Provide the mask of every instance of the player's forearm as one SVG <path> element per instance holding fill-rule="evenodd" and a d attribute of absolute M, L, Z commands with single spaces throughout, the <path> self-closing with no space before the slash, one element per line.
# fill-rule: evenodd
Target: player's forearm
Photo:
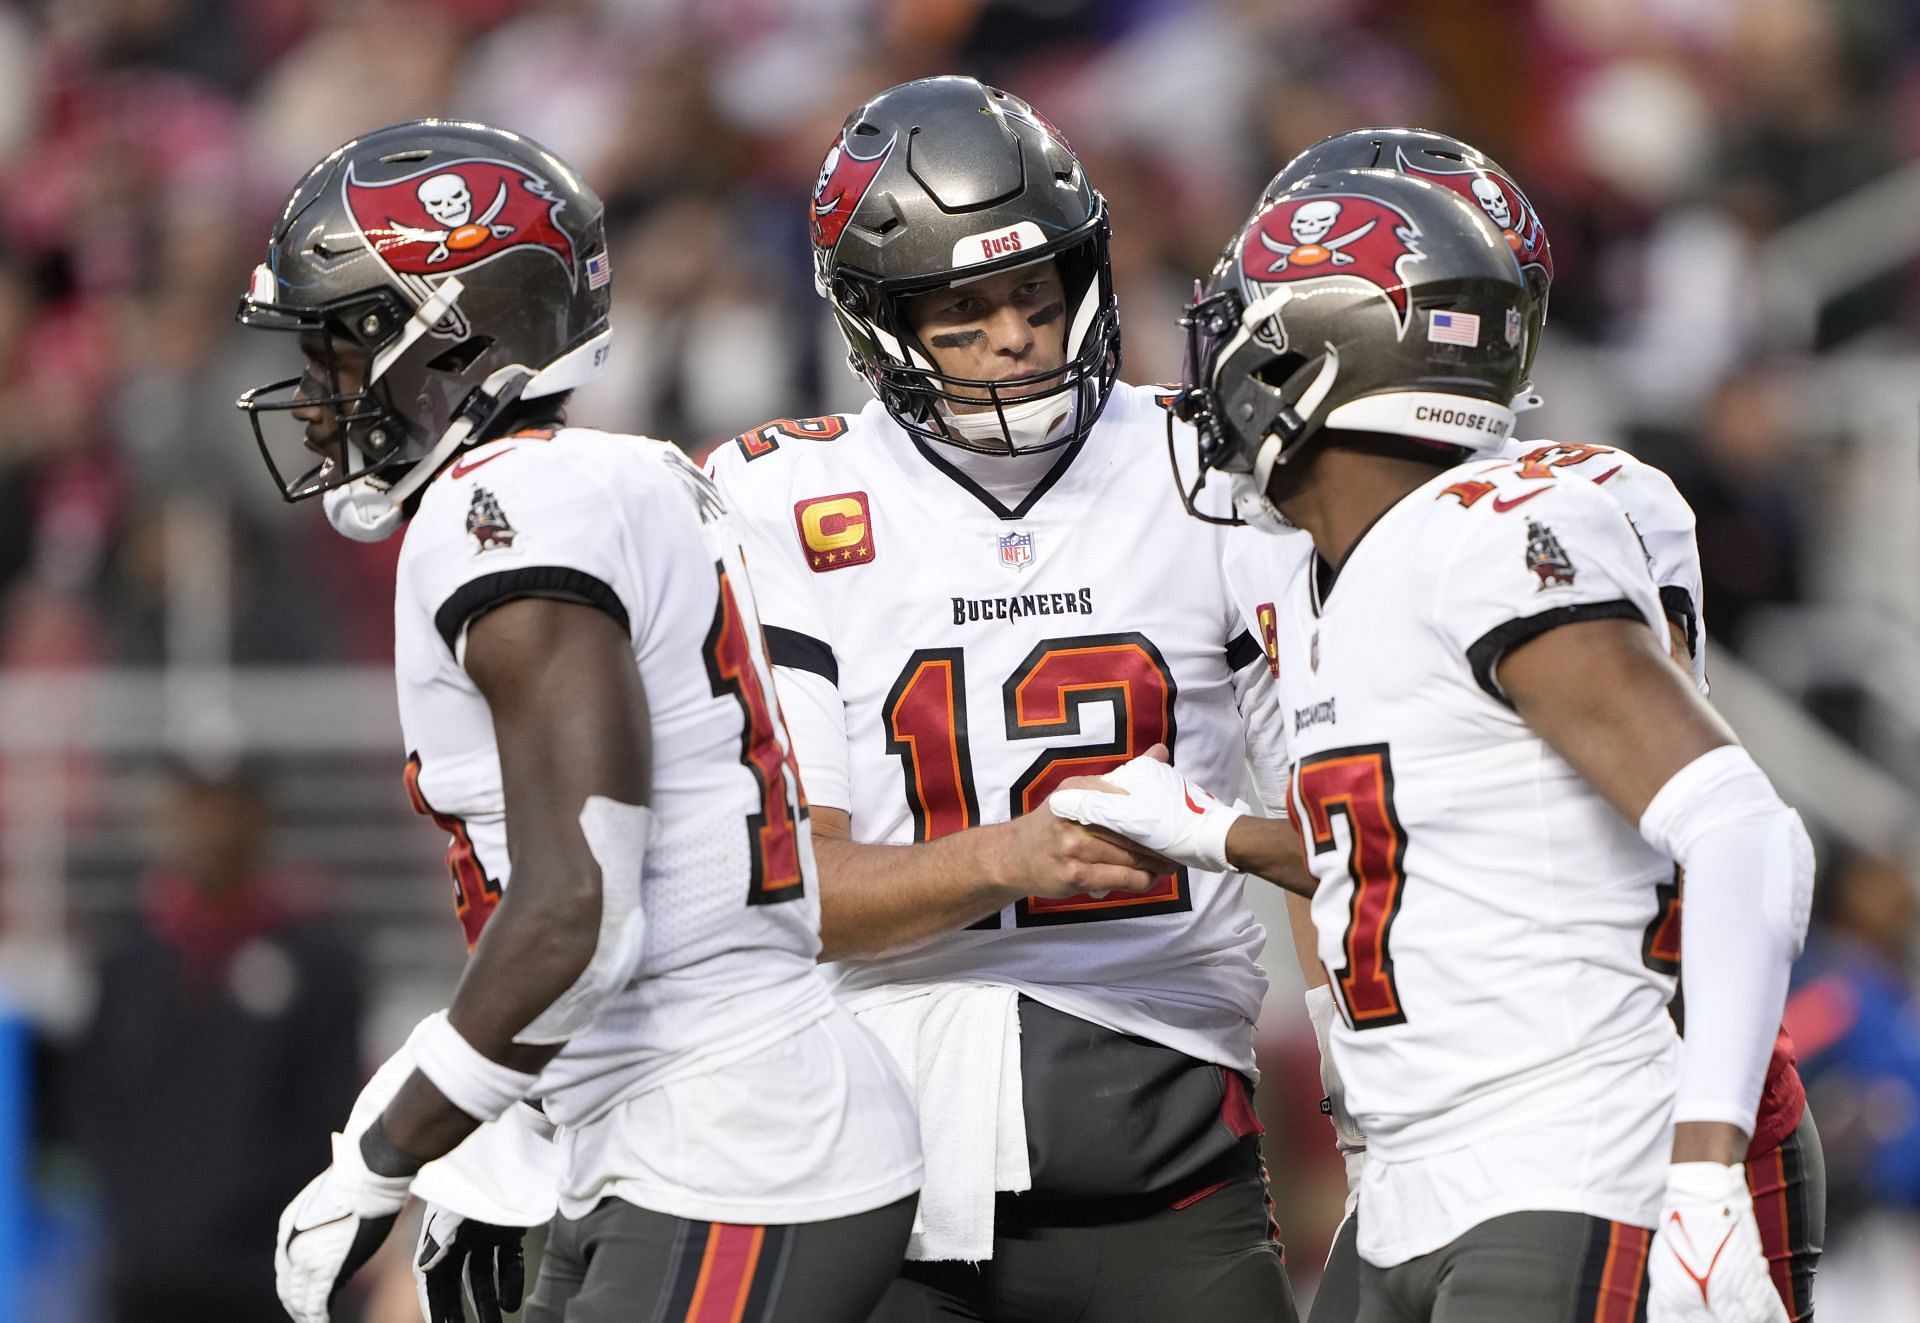
<path fill-rule="evenodd" d="M 459 982 L 447 1016 L 453 1025 L 481 1054 L 519 1070 L 535 1069 L 519 1063 L 552 1056 L 515 1038 L 575 985 L 592 961 L 599 943 L 602 912 L 600 873 L 550 866 L 535 885 L 537 861 L 517 854 L 513 862 L 514 883 L 487 924 Z"/>
<path fill-rule="evenodd" d="M 597 945 L 600 913 L 599 877 L 573 879 L 570 885 L 540 887 L 542 905 L 526 903 L 535 887 L 509 888 L 506 899 L 491 918 L 461 980 L 446 1018 L 468 1045 L 488 1061 L 531 1078 L 559 1051 L 561 1044 L 524 1044 L 514 1038 L 575 985 L 591 961 Z M 449 1153 L 476 1128 L 480 1120 L 462 1109 L 422 1072 L 417 1069 L 400 1088 L 376 1127 L 399 1152 L 420 1163 Z"/>
<path fill-rule="evenodd" d="M 1306 866 L 1301 850 L 1299 837 L 1286 818 L 1268 818 L 1245 814 L 1234 821 L 1226 836 L 1226 855 L 1233 868 L 1259 877 L 1295 895 L 1310 898 L 1318 881 Z"/>
<path fill-rule="evenodd" d="M 993 824 L 912 846 L 864 844 L 816 833 L 814 847 L 821 883 L 822 960 L 872 957 L 948 931 L 963 928 L 1019 898 L 1017 889 L 1007 881 L 998 848 L 1010 824 Z"/>

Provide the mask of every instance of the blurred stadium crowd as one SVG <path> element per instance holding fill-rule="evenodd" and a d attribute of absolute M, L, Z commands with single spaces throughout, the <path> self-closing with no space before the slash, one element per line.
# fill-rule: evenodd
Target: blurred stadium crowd
<path fill-rule="evenodd" d="M 1825 599 L 1816 547 L 1834 542 L 1835 501 L 1816 468 L 1842 404 L 1795 396 L 1813 364 L 1877 354 L 1920 382 L 1920 201 L 1885 227 L 1847 205 L 1920 173 L 1920 6 L 1898 0 L 43 0 L 0 5 L 0 665 L 9 674 L 216 661 L 245 665 L 388 662 L 392 545 L 350 546 L 310 511 L 284 511 L 231 401 L 246 387 L 293 371 L 230 320 L 275 208 L 305 166 L 354 133 L 418 115 L 467 115 L 524 131 L 577 164 L 607 202 L 616 282 L 616 370 L 576 399 L 575 421 L 669 437 L 697 451 L 764 420 L 858 406 L 864 395 L 811 283 L 805 204 L 824 151 L 847 111 L 873 91 L 918 75 L 964 70 L 1035 101 L 1069 136 L 1110 203 L 1129 380 L 1178 377 L 1178 308 L 1269 175 L 1306 144 L 1359 123 L 1420 123 L 1465 137 L 1507 165 L 1549 224 L 1558 266 L 1539 385 L 1553 399 L 1557 363 L 1607 363 L 1547 425 L 1571 440 L 1623 441 L 1670 468 L 1699 512 L 1710 628 L 1764 669 L 1782 634 L 1776 609 Z M 1831 847 L 1819 929 L 1791 1015 L 1832 1166 L 1836 1250 L 1854 1227 L 1915 1277 L 1920 1209 L 1920 915 L 1908 859 Z M 1333 1156 L 1305 1088 L 1270 1099 L 1277 1172 Z M 1827 728 L 1885 763 L 1874 708 L 1853 684 L 1805 686 Z M 1882 481 L 1915 485 L 1910 406 L 1901 461 Z M 1822 259 L 1811 239 L 1830 218 L 1850 252 Z M 211 572 L 221 580 L 215 612 L 183 608 Z M 1813 275 L 1798 288 L 1765 278 L 1801 254 Z M 1310 1280 L 1317 1250 L 1299 1235 L 1294 1270 Z M 1894 622 L 1907 648 L 1920 636 L 1919 613 Z M 1912 792 L 1920 757 L 1889 772 Z"/>

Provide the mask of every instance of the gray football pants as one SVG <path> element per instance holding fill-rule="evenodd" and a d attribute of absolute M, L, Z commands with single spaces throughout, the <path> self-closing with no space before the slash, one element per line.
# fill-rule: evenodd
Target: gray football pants
<path fill-rule="evenodd" d="M 898 1273 L 912 1226 L 918 1196 L 910 1196 L 883 1208 L 831 1221 L 763 1226 L 695 1221 L 649 1211 L 613 1198 L 605 1199 L 582 1219 L 554 1219 L 536 1287 L 523 1315 L 524 1323 L 862 1323 Z"/>

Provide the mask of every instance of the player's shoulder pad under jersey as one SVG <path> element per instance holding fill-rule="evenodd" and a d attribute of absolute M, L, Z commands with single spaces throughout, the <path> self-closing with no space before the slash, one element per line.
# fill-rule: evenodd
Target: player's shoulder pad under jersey
<path fill-rule="evenodd" d="M 1423 594 L 1431 624 L 1469 663 L 1478 686 L 1504 705 L 1493 669 L 1511 647 L 1559 625 L 1605 618 L 1629 619 L 1653 631 L 1664 646 L 1665 623 L 1644 544 L 1616 501 L 1589 480 L 1530 472 L 1512 460 L 1466 464 L 1441 476 L 1408 499 L 1425 502 L 1429 514 L 1418 530 L 1419 545 L 1402 548 L 1416 574 L 1430 579 Z"/>
<path fill-rule="evenodd" d="M 1612 589 L 1612 596 L 1654 594 L 1650 556 L 1645 543 L 1621 506 L 1598 484 L 1513 461 L 1491 461 L 1462 465 L 1428 485 L 1430 507 L 1428 542 L 1417 551 L 1422 564 L 1443 577 L 1442 598 L 1469 579 L 1486 586 L 1502 582 L 1517 604 L 1550 609 L 1559 600 L 1582 600 Z"/>
<path fill-rule="evenodd" d="M 773 419 L 747 430 L 717 447 L 712 458 L 715 462 L 737 458 L 740 463 L 751 463 L 812 445 L 836 441 L 844 437 L 855 424 L 858 415 L 830 414 L 814 417 Z"/>
<path fill-rule="evenodd" d="M 1551 472 L 1567 476 L 1580 476 L 1606 489 L 1643 533 L 1691 533 L 1696 525 L 1695 513 L 1666 471 L 1618 447 L 1543 440 L 1510 443 L 1502 455 L 1520 464 L 1523 473 Z"/>
<path fill-rule="evenodd" d="M 658 440 L 565 427 L 551 436 L 504 437 L 465 452 L 430 484 L 407 531 L 399 572 L 421 604 L 439 616 L 481 592 L 480 585 L 528 582 L 600 603 L 617 619 L 630 622 L 629 563 L 633 530 L 653 527 L 697 494 L 687 490 L 693 480 L 705 486 L 704 476 L 672 457 L 673 446 Z"/>

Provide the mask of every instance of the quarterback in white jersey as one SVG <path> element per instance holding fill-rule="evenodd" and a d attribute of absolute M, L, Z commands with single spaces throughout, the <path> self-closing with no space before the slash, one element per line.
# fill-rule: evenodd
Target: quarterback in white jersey
<path fill-rule="evenodd" d="M 1218 568 L 1223 533 L 1188 520 L 1153 462 L 1165 439 L 1164 393 L 1116 383 L 1117 347 L 1103 205 L 1060 136 L 1024 103 L 969 79 L 942 77 L 894 87 L 855 111 L 825 161 L 814 199 L 817 270 L 859 368 L 879 397 L 857 414 L 770 423 L 715 451 L 709 469 L 740 522 L 781 696 L 813 811 L 822 872 L 823 938 L 838 992 L 895 1052 L 918 1094 L 929 1173 L 907 1267 L 877 1319 L 1048 1317 L 1290 1318 L 1293 1306 L 1266 1212 L 1250 1090 L 1263 934 L 1225 861 L 1172 867 L 1036 811 L 1057 785 L 1165 743 L 1192 774 L 1230 787 L 1244 776 L 1237 686 L 1259 673 L 1259 649 L 1237 622 Z"/>
<path fill-rule="evenodd" d="M 818 896 L 807 822 L 736 537 L 712 483 L 669 443 L 565 427 L 565 393 L 598 370 L 607 352 L 605 240 L 598 198 L 537 145 L 487 126 L 421 121 L 368 134 L 325 159 L 292 196 L 241 312 L 243 323 L 298 333 L 307 375 L 242 398 L 257 424 L 277 412 L 297 423 L 312 466 L 285 488 L 290 498 L 325 493 L 331 523 L 359 537 L 406 529 L 395 600 L 396 665 L 409 794 L 452 837 L 447 858 L 472 955 L 449 1010 L 425 1020 L 356 1104 L 328 1167 L 283 1214 L 276 1263 L 280 1299 L 301 1323 L 326 1320 L 341 1284 L 378 1244 L 410 1191 L 451 1203 L 429 1214 L 421 1259 L 421 1308 L 434 1323 L 459 1323 L 465 1291 L 486 1319 L 520 1305 L 513 1233 L 462 1225 L 461 1216 L 516 1221 L 558 1205 L 528 1320 L 600 1323 L 633 1316 L 803 1321 L 863 1317 L 889 1283 L 909 1233 L 921 1166 L 912 1102 L 882 1046 L 835 1003 L 817 968 Z M 538 1103 L 559 1153 L 546 1161 L 522 1102 Z M 455 224 L 473 198 L 492 198 L 486 223 Z"/>
<path fill-rule="evenodd" d="M 1779 1319 L 1740 1159 L 1744 1158 L 1791 959 L 1804 932 L 1812 856 L 1799 822 L 1667 658 L 1670 640 L 1646 545 L 1602 484 L 1565 478 L 1567 449 L 1445 468 L 1448 457 L 1497 452 L 1511 426 L 1527 295 L 1516 263 L 1481 210 L 1451 190 L 1384 170 L 1319 173 L 1258 209 L 1190 313 L 1196 375 L 1180 406 L 1201 425 L 1203 459 L 1236 473 L 1242 502 L 1306 529 L 1311 544 L 1282 554 L 1265 600 L 1290 772 L 1286 801 L 1319 882 L 1312 901 L 1318 955 L 1334 990 L 1333 1060 L 1369 1146 L 1359 1202 L 1360 1316 L 1370 1319 L 1640 1318 L 1651 1280 L 1653 1318 Z M 1689 870 L 1685 975 L 1692 1035 L 1682 1050 L 1665 1010 L 1672 978 L 1646 951 L 1675 862 Z M 1063 808 L 1085 823 L 1117 823 L 1109 803 L 1138 819 L 1167 774 L 1151 763 L 1114 774 L 1129 797 L 1069 788 Z M 1228 827 L 1228 858 L 1253 867 L 1250 818 Z M 1351 260 L 1337 273 L 1320 253 L 1335 243 Z M 1135 827 L 1127 834 L 1164 852 L 1162 835 Z"/>

